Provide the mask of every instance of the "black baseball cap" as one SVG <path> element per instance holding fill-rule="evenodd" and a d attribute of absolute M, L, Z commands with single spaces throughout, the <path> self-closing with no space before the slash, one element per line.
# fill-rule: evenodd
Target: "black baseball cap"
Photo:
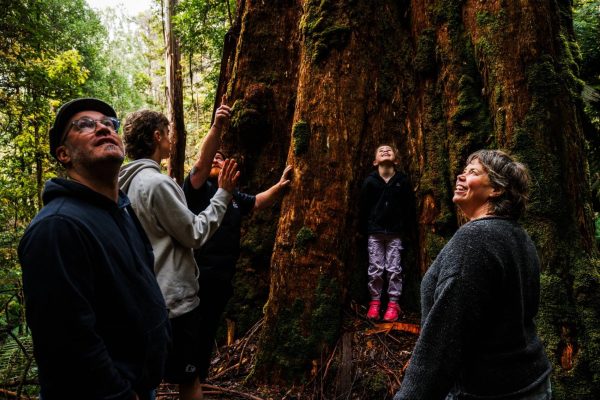
<path fill-rule="evenodd" d="M 82 111 L 96 111 L 101 113 L 108 117 L 117 117 L 115 110 L 110 105 L 103 101 L 95 98 L 79 98 L 70 101 L 61 106 L 57 113 L 53 126 L 49 129 L 50 154 L 56 158 L 56 150 L 59 146 L 63 135 L 65 131 L 70 118 L 74 115 Z"/>

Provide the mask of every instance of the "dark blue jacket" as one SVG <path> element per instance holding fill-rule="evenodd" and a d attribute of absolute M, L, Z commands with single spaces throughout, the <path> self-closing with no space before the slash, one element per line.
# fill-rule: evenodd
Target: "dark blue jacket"
<path fill-rule="evenodd" d="M 377 171 L 372 171 L 364 181 L 361 189 L 360 198 L 360 223 L 361 231 L 368 234 L 383 233 L 399 234 L 403 232 L 405 227 L 405 221 L 411 211 L 411 203 L 410 198 L 411 192 L 407 177 L 398 171 L 386 184 Z"/>
<path fill-rule="evenodd" d="M 236 264 L 240 254 L 240 238 L 242 217 L 248 215 L 254 207 L 256 200 L 255 196 L 246 194 L 235 190 L 231 201 L 221 224 L 212 237 L 200 248 L 193 252 L 200 271 L 201 277 L 209 275 L 224 281 L 230 281 L 234 274 Z M 183 189 L 189 209 L 196 214 L 204 210 L 209 204 L 219 186 L 214 182 L 208 179 L 199 189 L 194 189 L 188 177 L 184 180 Z"/>
<path fill-rule="evenodd" d="M 35 357 L 37 362 L 43 400 L 64 399 L 131 399 L 134 391 L 142 395 L 157 387 L 161 379 L 170 337 L 170 330 L 166 307 L 153 273 L 153 255 L 151 246 L 124 194 L 120 192 L 118 204 L 79 183 L 62 179 L 53 179 L 46 184 L 43 196 L 44 207 L 27 228 L 18 249 L 22 269 L 27 321 L 32 333 Z"/>

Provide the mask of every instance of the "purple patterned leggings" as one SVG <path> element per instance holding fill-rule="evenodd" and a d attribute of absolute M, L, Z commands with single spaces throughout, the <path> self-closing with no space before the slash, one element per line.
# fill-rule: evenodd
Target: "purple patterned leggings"
<path fill-rule="evenodd" d="M 388 283 L 388 292 L 389 300 L 397 302 L 400 297 L 402 290 L 402 283 L 401 250 L 403 249 L 401 240 L 399 236 L 392 234 L 371 234 L 368 238 L 369 268 L 368 269 L 368 287 L 372 300 L 380 300 L 384 281 L 384 276 L 387 275 Z"/>

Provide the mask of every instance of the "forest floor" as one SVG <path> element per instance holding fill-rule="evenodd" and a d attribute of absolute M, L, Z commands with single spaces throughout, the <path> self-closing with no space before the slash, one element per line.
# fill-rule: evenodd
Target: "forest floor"
<path fill-rule="evenodd" d="M 205 400 L 234 399 L 269 400 L 332 399 L 391 399 L 399 386 L 418 335 L 419 327 L 418 315 L 406 314 L 397 323 L 374 323 L 365 319 L 366 310 L 364 306 L 354 305 L 345 315 L 343 333 L 333 351 L 323 361 L 319 367 L 315 366 L 310 377 L 304 384 L 291 387 L 256 385 L 250 378 L 255 359 L 262 322 L 261 320 L 243 337 L 234 341 L 231 345 L 220 347 L 213 358 L 209 377 L 204 387 Z M 177 387 L 163 384 L 158 391 L 157 400 L 178 400 Z"/>

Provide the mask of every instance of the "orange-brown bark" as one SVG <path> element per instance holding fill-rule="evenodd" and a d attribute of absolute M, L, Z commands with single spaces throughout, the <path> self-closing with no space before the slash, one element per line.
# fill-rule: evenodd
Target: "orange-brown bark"
<path fill-rule="evenodd" d="M 455 177 L 470 152 L 481 148 L 504 147 L 530 166 L 534 180 L 531 211 L 524 224 L 538 245 L 543 267 L 540 330 L 555 366 L 555 384 L 559 393 L 578 379 L 583 382 L 597 370 L 590 355 L 599 354 L 598 317 L 592 310 L 600 305 L 596 291 L 599 287 L 583 135 L 579 116 L 581 112 L 569 5 L 563 2 L 413 0 L 409 2 L 353 0 L 284 0 L 269 2 L 239 1 L 237 46 L 227 67 L 229 98 L 238 101 L 231 127 L 223 138 L 227 149 L 241 159 L 247 187 L 262 188 L 277 179 L 285 163 L 294 165 L 294 177 L 278 213 L 250 221 L 242 266 L 267 273 L 263 264 L 272 250 L 269 293 L 263 338 L 256 372 L 263 380 L 294 380 L 312 368 L 335 341 L 341 328 L 340 306 L 349 299 L 364 299 L 364 289 L 352 286 L 366 269 L 364 244 L 357 233 L 357 198 L 361 181 L 370 169 L 374 148 L 380 142 L 391 142 L 399 148 L 400 168 L 408 174 L 414 193 L 415 210 L 408 210 L 412 223 L 406 233 L 404 258 L 406 290 L 402 300 L 416 309 L 419 279 L 462 220 L 451 203 Z M 561 333 L 564 315 L 569 315 L 568 337 Z M 578 391 L 582 398 L 593 396 L 593 388 Z M 592 344 L 590 352 L 579 351 L 587 340 Z"/>

